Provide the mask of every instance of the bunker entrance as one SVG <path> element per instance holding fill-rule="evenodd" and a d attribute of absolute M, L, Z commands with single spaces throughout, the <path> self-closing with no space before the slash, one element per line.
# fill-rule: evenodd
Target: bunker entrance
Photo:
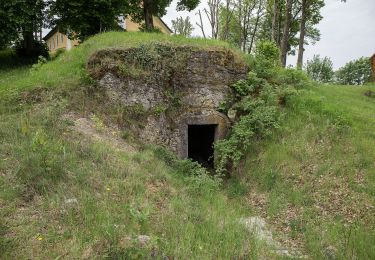
<path fill-rule="evenodd" d="M 203 166 L 209 168 L 214 168 L 214 149 L 213 145 L 215 140 L 215 132 L 217 125 L 213 124 L 206 125 L 188 125 L 188 158 L 198 162 Z"/>

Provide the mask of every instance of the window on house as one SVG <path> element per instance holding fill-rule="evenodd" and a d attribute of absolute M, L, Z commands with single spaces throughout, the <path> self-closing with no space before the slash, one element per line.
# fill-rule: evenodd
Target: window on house
<path fill-rule="evenodd" d="M 60 45 L 59 44 L 59 39 L 57 34 L 56 36 L 56 46 Z"/>
<path fill-rule="evenodd" d="M 61 34 L 61 43 L 65 42 L 64 41 L 64 36 L 65 35 Z"/>

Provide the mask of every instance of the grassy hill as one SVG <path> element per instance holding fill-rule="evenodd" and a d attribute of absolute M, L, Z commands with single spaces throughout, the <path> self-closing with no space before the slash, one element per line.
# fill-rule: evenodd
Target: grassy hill
<path fill-rule="evenodd" d="M 141 258 L 145 257 L 187 259 L 278 258 L 277 253 L 244 227 L 239 220 L 253 216 L 262 216 L 276 239 L 285 247 L 297 250 L 313 259 L 330 258 L 374 258 L 375 222 L 374 206 L 375 188 L 375 98 L 363 95 L 368 90 L 375 91 L 375 86 L 354 87 L 350 86 L 308 86 L 289 99 L 283 111 L 281 126 L 268 138 L 254 142 L 238 174 L 227 180 L 222 181 L 200 173 L 200 168 L 188 161 L 174 161 L 168 152 L 156 147 L 142 145 L 107 120 L 92 107 L 100 105 L 100 95 L 92 97 L 91 82 L 85 71 L 86 59 L 97 49 L 111 47 L 128 47 L 151 41 L 165 41 L 178 45 L 188 44 L 208 48 L 230 48 L 225 44 L 220 42 L 172 37 L 156 34 L 126 33 L 108 33 L 92 38 L 77 48 L 39 67 L 14 67 L 0 70 L 0 259 L 26 258 Z"/>

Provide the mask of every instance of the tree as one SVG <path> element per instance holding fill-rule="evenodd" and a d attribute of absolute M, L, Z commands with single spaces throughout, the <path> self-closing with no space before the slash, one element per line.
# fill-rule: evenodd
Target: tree
<path fill-rule="evenodd" d="M 308 33 L 307 29 L 310 29 L 305 25 L 307 24 L 311 26 L 318 24 L 321 21 L 322 17 L 320 13 L 321 8 L 324 7 L 324 1 L 322 0 L 302 0 L 301 7 L 300 30 L 299 43 L 298 50 L 297 67 L 298 69 L 302 69 L 304 49 L 304 45 L 306 44 L 305 39 L 306 33 Z"/>
<path fill-rule="evenodd" d="M 265 6 L 266 0 L 232 0 L 230 5 L 222 6 L 220 10 L 219 29 L 219 38 L 233 43 L 239 47 L 245 52 L 251 53 L 259 37 L 259 29 L 264 22 Z"/>
<path fill-rule="evenodd" d="M 291 23 L 292 15 L 293 0 L 286 0 L 285 20 L 284 25 L 283 34 L 281 42 L 280 53 L 280 60 L 283 67 L 285 67 L 287 58 L 288 46 L 289 36 Z"/>
<path fill-rule="evenodd" d="M 365 83 L 370 81 L 372 72 L 370 59 L 366 57 L 361 57 L 361 58 L 349 62 L 341 68 L 336 72 L 336 80 L 338 84 L 351 85 L 361 85 Z"/>
<path fill-rule="evenodd" d="M 0 46 L 4 46 L 10 44 L 11 42 L 18 41 L 22 44 L 26 55 L 30 56 L 34 49 L 34 42 L 37 40 L 41 40 L 39 36 L 42 26 L 46 18 L 44 11 L 47 5 L 43 0 L 14 0 L 10 1 L 4 0 L 0 0 L 0 26 L 1 24 L 0 33 Z"/>
<path fill-rule="evenodd" d="M 172 0 L 129 0 L 124 2 L 129 2 L 130 11 L 129 13 L 136 22 L 145 22 L 145 30 L 150 31 L 154 31 L 153 16 L 157 16 L 161 17 L 166 14 L 166 8 L 171 4 Z M 177 10 L 180 11 L 185 10 L 190 11 L 196 8 L 200 1 L 201 0 L 179 0 L 177 3 Z"/>
<path fill-rule="evenodd" d="M 187 37 L 191 36 L 191 34 L 194 28 L 193 27 L 190 21 L 190 19 L 188 16 L 184 19 L 183 17 L 176 18 L 176 20 L 172 20 L 172 28 L 174 32 L 174 34 L 179 35 L 183 35 L 181 36 Z"/>
<path fill-rule="evenodd" d="M 54 23 L 58 26 L 60 30 L 68 34 L 72 38 L 79 38 L 80 40 L 84 40 L 90 36 L 105 31 L 119 29 L 118 21 L 118 17 L 127 14 L 130 8 L 127 2 L 123 0 L 113 0 L 109 1 L 97 0 L 56 0 L 52 5 L 51 14 L 55 16 Z M 74 35 L 69 33 L 74 31 Z"/>
<path fill-rule="evenodd" d="M 321 59 L 319 55 L 314 55 L 312 59 L 313 60 L 308 60 L 306 64 L 306 71 L 310 78 L 317 82 L 326 83 L 331 82 L 333 79 L 334 73 L 333 68 L 333 64 L 330 58 L 326 57 L 322 58 Z"/>
<path fill-rule="evenodd" d="M 229 42 L 233 45 L 237 46 L 239 49 L 242 44 L 241 41 L 241 29 L 240 22 L 235 9 L 232 5 L 229 5 L 225 4 L 227 5 L 221 7 L 220 9 L 219 18 L 219 38 L 222 40 Z"/>
<path fill-rule="evenodd" d="M 208 0 L 208 4 L 207 2 L 209 9 L 205 8 L 204 11 L 205 12 L 210 24 L 211 28 L 211 37 L 212 39 L 216 39 L 218 38 L 219 30 L 219 12 L 221 4 L 221 0 Z"/>

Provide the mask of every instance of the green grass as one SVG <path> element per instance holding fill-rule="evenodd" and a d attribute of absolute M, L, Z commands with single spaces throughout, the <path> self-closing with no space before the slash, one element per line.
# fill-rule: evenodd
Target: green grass
<path fill-rule="evenodd" d="M 192 45 L 204 48 L 230 47 L 221 42 L 173 37 L 157 34 L 129 33 L 107 33 L 95 37 L 37 69 L 10 66 L 0 72 L 0 259 L 47 258 L 108 258 L 121 259 L 145 258 L 152 254 L 159 258 L 165 256 L 178 259 L 236 259 L 277 258 L 268 248 L 258 241 L 239 224 L 239 218 L 262 215 L 273 228 L 274 234 L 283 244 L 293 246 L 314 259 L 336 257 L 340 259 L 374 259 L 375 221 L 374 207 L 375 185 L 375 99 L 364 95 L 365 90 L 375 90 L 374 86 L 355 87 L 347 86 L 322 86 L 306 89 L 288 100 L 281 125 L 270 138 L 253 144 L 239 174 L 226 181 L 221 187 L 212 177 L 188 175 L 185 167 L 177 167 L 162 159 L 163 152 L 153 147 L 141 147 L 136 152 L 117 149 L 102 141 L 95 141 L 71 130 L 72 122 L 61 116 L 73 109 L 87 116 L 96 111 L 93 107 L 100 106 L 100 95 L 89 98 L 91 81 L 86 75 L 85 67 L 88 57 L 98 49 L 113 47 L 129 47 L 152 41 L 161 41 L 179 45 Z M 152 241 L 145 248 L 130 238 L 139 235 L 149 235 Z M 98 116 L 94 117 L 100 124 L 103 120 Z M 126 140 L 133 139 L 126 135 Z"/>
<path fill-rule="evenodd" d="M 51 103 L 45 102 L 29 110 L 14 114 L 1 114 L 0 133 L 2 141 L 0 149 L 0 204 L 1 210 L 0 219 L 2 236 L 0 240 L 0 246 L 4 259 L 25 258 L 47 258 L 66 257 L 74 259 L 85 257 L 131 257 L 142 258 L 154 252 L 160 257 L 191 258 L 202 259 L 256 256 L 258 248 L 251 235 L 238 222 L 239 218 L 247 216 L 251 213 L 250 209 L 229 201 L 221 189 L 216 187 L 211 179 L 189 177 L 181 170 L 173 169 L 155 156 L 151 149 L 146 149 L 136 153 L 119 151 L 102 142 L 94 142 L 69 130 L 71 123 L 61 118 L 61 113 L 66 109 L 63 103 Z M 126 239 L 139 235 L 149 235 L 153 242 L 146 248 L 142 248 Z M 68 204 L 67 199 L 76 199 L 78 203 Z"/>
<path fill-rule="evenodd" d="M 183 45 L 198 46 L 201 48 L 230 48 L 228 44 L 218 41 L 202 39 L 193 39 L 181 37 L 172 37 L 167 35 L 156 33 L 152 34 L 132 32 L 123 33 L 119 32 L 111 32 L 99 35 L 88 40 L 73 50 L 62 55 L 54 61 L 44 65 L 42 69 L 37 71 L 29 72 L 28 77 L 21 77 L 9 84 L 5 81 L 0 83 L 0 97 L 4 95 L 8 95 L 9 91 L 23 91 L 28 89 L 37 87 L 56 88 L 63 88 L 75 86 L 80 83 L 86 72 L 85 68 L 88 57 L 99 49 L 110 48 L 132 47 L 149 42 L 159 42 L 168 43 L 179 46 Z M 233 49 L 239 55 L 243 54 Z"/>
<path fill-rule="evenodd" d="M 375 132 L 375 99 L 364 95 L 367 90 L 375 91 L 375 86 L 329 86 L 325 85 L 302 91 L 298 96 L 289 101 L 282 124 L 282 128 L 275 132 L 272 138 L 254 147 L 249 153 L 242 179 L 249 187 L 265 197 L 266 203 L 257 209 L 261 212 L 266 212 L 281 230 L 289 234 L 289 240 L 296 244 L 302 244 L 310 256 L 316 259 L 329 258 L 332 250 L 339 259 L 373 259 L 375 250 L 373 242 L 375 238 Z"/>
<path fill-rule="evenodd" d="M 35 70 L 25 67 L 0 71 L 0 140 L 0 258 L 8 259 L 31 258 L 108 258 L 123 259 L 144 258 L 154 254 L 158 259 L 165 256 L 182 259 L 204 259 L 237 257 L 248 258 L 254 257 L 263 249 L 239 222 L 239 218 L 251 215 L 251 209 L 241 204 L 232 203 L 217 182 L 206 176 L 188 176 L 184 169 L 175 169 L 160 159 L 160 151 L 154 153 L 152 148 L 142 148 L 137 152 L 120 151 L 104 142 L 92 140 L 71 130 L 72 123 L 62 116 L 74 107 L 85 113 L 90 113 L 90 106 L 101 105 L 90 98 L 83 98 L 91 81 L 86 76 L 85 66 L 88 56 L 98 49 L 112 47 L 129 47 L 151 41 L 170 42 L 177 45 L 195 45 L 203 48 L 222 47 L 227 46 L 219 42 L 169 37 L 159 34 L 125 33 L 108 33 L 96 37 Z M 151 237 L 151 241 L 145 248 L 130 238 L 145 234 Z M 102 120 L 95 116 L 96 122 Z M 73 198 L 73 203 L 66 202 Z"/>

